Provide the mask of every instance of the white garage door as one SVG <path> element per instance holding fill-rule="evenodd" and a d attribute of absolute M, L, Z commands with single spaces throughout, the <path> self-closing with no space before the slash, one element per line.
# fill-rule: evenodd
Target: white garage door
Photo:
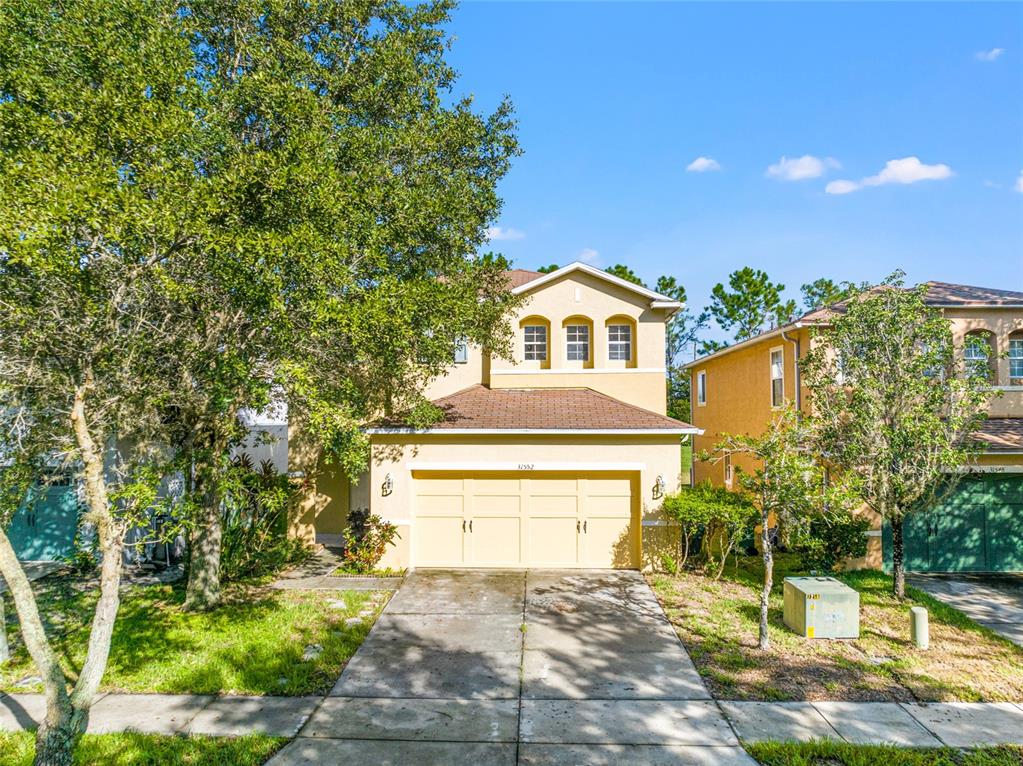
<path fill-rule="evenodd" d="M 415 514 L 412 536 L 414 567 L 541 567 L 564 568 L 638 568 L 639 542 L 636 475 L 624 472 L 562 473 L 481 472 L 467 473 L 429 471 L 413 473 L 416 491 Z"/>

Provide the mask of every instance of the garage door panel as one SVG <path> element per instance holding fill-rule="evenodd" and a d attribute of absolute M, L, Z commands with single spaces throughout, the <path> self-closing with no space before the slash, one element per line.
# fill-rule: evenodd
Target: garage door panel
<path fill-rule="evenodd" d="M 473 526 L 470 538 L 472 564 L 480 566 L 518 566 L 523 558 L 521 546 L 522 534 L 522 519 L 517 515 L 513 517 L 477 517 L 473 519 Z"/>
<path fill-rule="evenodd" d="M 633 540 L 628 519 L 612 518 L 599 518 L 589 517 L 586 522 L 586 531 L 583 536 L 584 546 L 583 566 L 596 568 L 633 567 Z"/>
<path fill-rule="evenodd" d="M 631 495 L 631 481 L 627 478 L 609 478 L 605 479 L 597 478 L 591 478 L 586 480 L 586 493 L 590 496 L 625 496 L 627 497 Z"/>
<path fill-rule="evenodd" d="M 474 495 L 519 495 L 521 491 L 521 480 L 514 478 L 500 478 L 484 477 L 484 478 L 472 478 L 472 491 Z"/>
<path fill-rule="evenodd" d="M 422 566 L 461 566 L 466 564 L 463 547 L 462 517 L 440 517 L 420 515 L 416 520 L 416 524 L 414 538 L 416 542 L 415 551 L 415 561 Z"/>
<path fill-rule="evenodd" d="M 590 496 L 585 497 L 585 516 L 591 518 L 598 516 L 620 518 L 628 522 L 632 514 L 632 501 L 630 497 Z"/>
<path fill-rule="evenodd" d="M 422 478 L 416 482 L 417 488 L 417 494 L 420 496 L 433 495 L 456 495 L 461 496 L 464 490 L 464 480 L 460 478 L 430 476 L 427 478 Z"/>
<path fill-rule="evenodd" d="M 574 567 L 579 565 L 577 519 L 573 517 L 534 517 L 529 520 L 529 536 L 528 565 L 538 567 Z"/>
<path fill-rule="evenodd" d="M 539 479 L 532 478 L 528 480 L 529 482 L 529 491 L 531 495 L 538 496 L 548 496 L 565 495 L 576 496 L 579 490 L 579 481 L 575 478 L 569 478 L 555 479 L 551 478 Z"/>
<path fill-rule="evenodd" d="M 464 507 L 464 497 L 460 495 L 422 495 L 418 498 L 417 509 L 419 515 L 453 515 L 462 516 Z"/>
<path fill-rule="evenodd" d="M 534 516 L 546 516 L 561 515 L 577 518 L 579 504 L 577 495 L 567 496 L 540 496 L 532 495 L 529 499 L 529 515 Z"/>
<path fill-rule="evenodd" d="M 521 512 L 521 499 L 519 495 L 509 496 L 499 496 L 477 495 L 473 494 L 471 507 L 473 516 L 488 515 L 505 515 L 518 517 Z"/>

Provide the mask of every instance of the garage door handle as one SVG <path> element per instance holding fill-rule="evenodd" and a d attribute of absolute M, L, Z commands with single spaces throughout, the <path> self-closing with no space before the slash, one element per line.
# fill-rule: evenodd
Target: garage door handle
<path fill-rule="evenodd" d="M 467 532 L 466 531 L 467 526 L 467 522 L 464 520 L 463 519 L 462 525 L 463 533 Z"/>
<path fill-rule="evenodd" d="M 587 533 L 587 521 L 584 521 L 583 524 L 583 532 L 586 533 Z"/>
<path fill-rule="evenodd" d="M 471 520 L 469 520 L 469 532 L 472 533 L 473 531 L 473 521 Z"/>
<path fill-rule="evenodd" d="M 580 533 L 581 529 L 581 522 L 577 520 L 577 534 Z"/>

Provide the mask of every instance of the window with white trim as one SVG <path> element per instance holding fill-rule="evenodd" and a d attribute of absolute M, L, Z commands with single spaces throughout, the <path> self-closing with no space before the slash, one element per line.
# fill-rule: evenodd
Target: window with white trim
<path fill-rule="evenodd" d="M 706 371 L 703 371 L 698 372 L 696 377 L 697 385 L 696 384 L 697 392 L 697 401 L 698 405 L 702 406 L 706 404 L 707 398 Z"/>
<path fill-rule="evenodd" d="M 733 472 L 730 454 L 726 454 L 724 458 L 724 480 L 727 485 L 731 485 L 733 480 Z"/>
<path fill-rule="evenodd" d="M 586 325 L 568 325 L 566 328 L 566 359 L 570 361 L 582 361 L 584 362 L 589 360 L 589 327 Z"/>
<path fill-rule="evenodd" d="M 1023 385 L 1023 335 L 1014 334 L 1010 336 L 1008 353 L 1009 363 L 1009 371 L 1010 385 Z"/>
<path fill-rule="evenodd" d="M 454 353 L 454 364 L 464 364 L 468 363 L 468 344 L 467 339 L 463 337 L 458 337 L 455 342 Z"/>
<path fill-rule="evenodd" d="M 784 403 L 784 353 L 782 348 L 778 348 L 770 350 L 770 371 L 771 407 L 781 407 Z"/>
<path fill-rule="evenodd" d="M 994 352 L 991 334 L 983 331 L 974 331 L 967 334 L 964 339 L 963 357 L 967 375 L 993 381 L 994 373 L 991 362 L 994 356 Z"/>
<path fill-rule="evenodd" d="M 630 361 L 632 357 L 632 327 L 628 324 L 616 324 L 612 325 L 608 325 L 608 359 L 615 361 Z"/>
<path fill-rule="evenodd" d="M 526 325 L 524 328 L 524 359 L 528 361 L 546 361 L 548 340 L 547 335 L 547 327 L 544 325 Z"/>

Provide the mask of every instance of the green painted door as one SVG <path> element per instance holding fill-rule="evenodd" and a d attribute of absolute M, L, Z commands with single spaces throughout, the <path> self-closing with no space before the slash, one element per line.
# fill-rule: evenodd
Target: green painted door
<path fill-rule="evenodd" d="M 907 570 L 922 572 L 1023 572 L 1023 475 L 976 474 L 964 478 L 952 493 L 931 511 L 910 516 L 905 525 L 905 546 Z M 883 531 L 883 543 L 886 565 L 891 566 L 891 529 L 886 525 Z"/>
<path fill-rule="evenodd" d="M 14 514 L 9 525 L 8 534 L 16 554 L 20 560 L 60 560 L 73 554 L 75 537 L 78 523 L 79 510 L 75 488 L 69 481 L 33 489 L 35 496 Z"/>

